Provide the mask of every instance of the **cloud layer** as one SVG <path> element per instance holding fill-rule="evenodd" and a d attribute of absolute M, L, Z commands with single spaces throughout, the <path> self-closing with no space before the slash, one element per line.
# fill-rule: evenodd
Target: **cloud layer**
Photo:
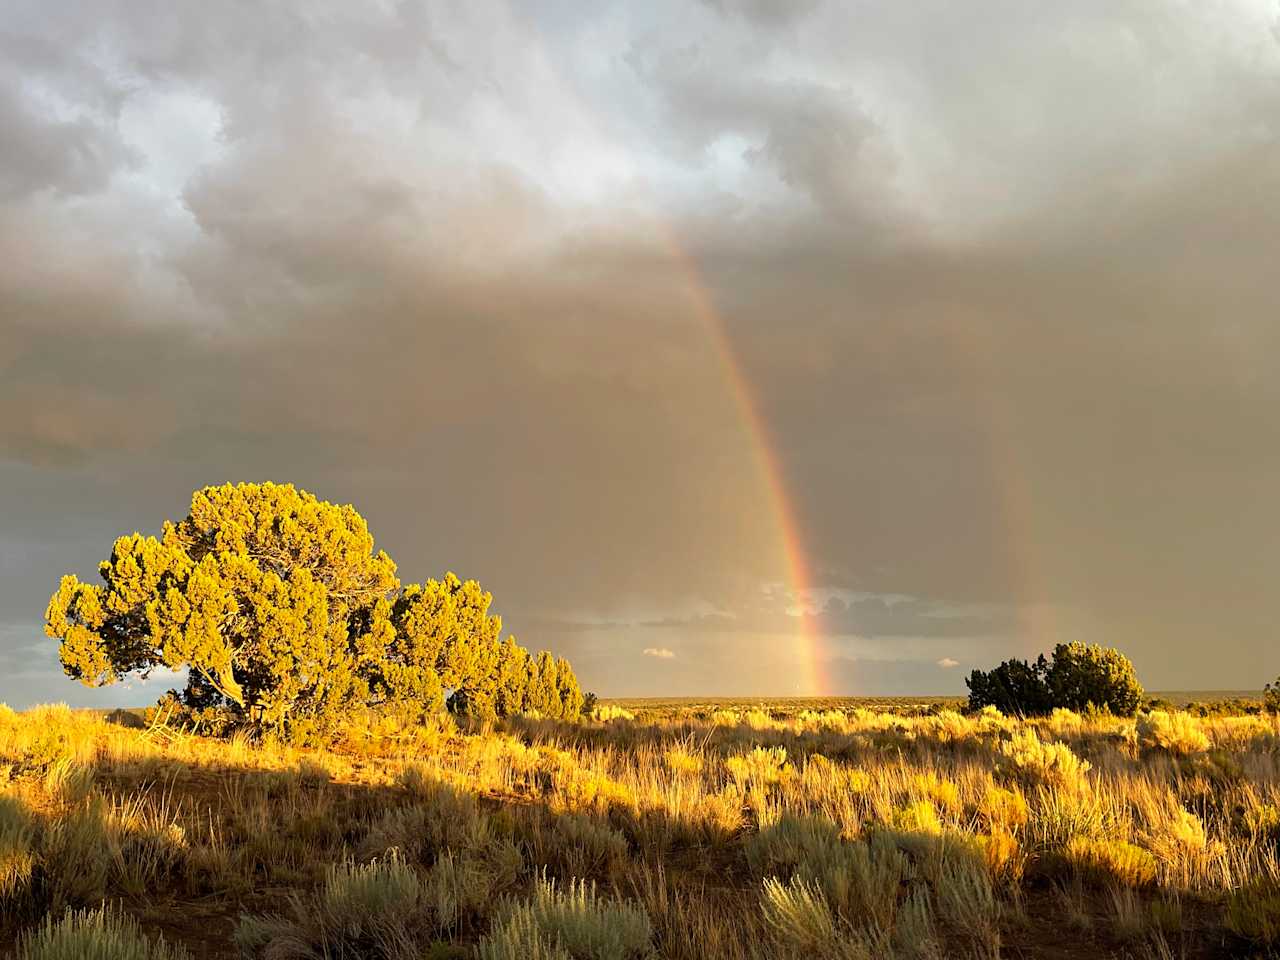
<path fill-rule="evenodd" d="M 717 0 L 692 9 L 653 4 L 598 4 L 587 14 L 556 4 L 285 4 L 252 13 L 230 6 L 14 4 L 0 38 L 0 616 L 5 656 L 34 664 L 21 689 L 0 681 L 0 699 L 76 695 L 33 652 L 42 608 L 60 572 L 90 574 L 116 534 L 182 515 L 191 488 L 230 479 L 290 479 L 329 499 L 355 502 L 410 579 L 453 570 L 482 578 L 525 643 L 566 651 L 600 692 L 788 692 L 803 662 L 795 615 L 806 607 L 823 635 L 822 672 L 834 691 L 959 690 L 951 659 L 978 663 L 1079 637 L 1122 646 L 1151 686 L 1256 686 L 1279 668 L 1268 658 L 1278 557 L 1272 502 L 1280 473 L 1273 252 L 1280 241 L 1280 56 L 1273 9 L 1244 2 L 1208 8 L 1091 2 L 1055 8 L 989 0 L 980 13 L 941 2 L 891 6 Z M 777 455 L 818 589 L 792 596 L 775 507 L 707 305 L 712 305 Z M 683 636 L 675 664 L 633 651 L 669 649 L 673 629 Z"/>

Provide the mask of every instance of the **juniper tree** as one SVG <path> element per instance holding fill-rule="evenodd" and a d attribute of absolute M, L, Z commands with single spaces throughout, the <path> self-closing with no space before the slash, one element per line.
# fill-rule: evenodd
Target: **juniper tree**
<path fill-rule="evenodd" d="M 383 551 L 376 552 L 364 519 L 350 506 L 335 506 L 288 486 L 266 483 L 206 488 L 193 494 L 189 515 L 178 524 L 165 522 L 161 538 L 133 534 L 117 539 L 109 559 L 99 566 L 103 585 L 81 583 L 75 576 L 64 576 L 46 611 L 46 633 L 62 640 L 60 655 L 66 673 L 90 685 L 104 685 L 134 672 L 145 675 L 155 668 L 188 669 L 197 684 L 237 710 L 276 724 L 290 716 L 324 715 L 366 697 L 369 668 L 380 659 L 390 633 L 385 622 L 386 602 L 398 587 L 395 565 Z"/>
<path fill-rule="evenodd" d="M 499 665 L 496 710 L 500 715 L 516 714 L 528 709 L 529 692 L 528 685 L 528 666 L 530 658 L 528 651 L 518 645 L 514 637 L 508 636 L 502 645 Z"/>
<path fill-rule="evenodd" d="M 541 651 L 537 658 L 537 674 L 536 685 L 532 693 L 533 707 L 544 716 L 559 717 L 563 713 L 559 690 L 557 666 L 554 657 L 547 651 Z"/>
<path fill-rule="evenodd" d="M 992 705 L 1007 713 L 1025 715 L 1045 714 L 1058 707 L 1081 710 L 1093 707 L 1126 716 L 1134 714 L 1142 702 L 1143 689 L 1128 658 L 1115 649 L 1074 642 L 1056 645 L 1051 661 L 1040 655 L 1034 663 L 1012 659 L 987 672 L 974 670 L 966 681 L 970 691 L 969 705 L 972 710 Z"/>
<path fill-rule="evenodd" d="M 110 558 L 100 565 L 101 585 L 64 576 L 46 611 L 46 633 L 61 641 L 60 656 L 66 673 L 94 687 L 163 667 L 188 671 L 187 704 L 223 708 L 235 717 L 281 726 L 301 721 L 332 727 L 356 704 L 429 712 L 440 709 L 444 687 L 454 691 L 457 707 L 485 716 L 515 712 L 540 701 L 556 716 L 565 692 L 577 689 L 570 667 L 552 662 L 543 672 L 513 639 L 501 640 L 502 620 L 489 612 L 493 597 L 474 582 L 451 575 L 401 589 L 394 562 L 375 546 L 364 519 L 352 507 L 329 504 L 291 486 L 266 483 L 210 487 L 193 493 L 189 515 L 178 524 L 166 522 L 159 538 L 133 534 L 116 539 Z"/>
<path fill-rule="evenodd" d="M 561 657 L 556 660 L 557 685 L 561 709 L 560 716 L 570 720 L 578 718 L 582 714 L 583 700 L 583 695 L 576 677 L 569 662 L 565 658 Z"/>

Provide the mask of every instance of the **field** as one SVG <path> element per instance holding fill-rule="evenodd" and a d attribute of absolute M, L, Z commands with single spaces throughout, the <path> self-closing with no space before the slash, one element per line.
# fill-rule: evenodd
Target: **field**
<path fill-rule="evenodd" d="M 528 716 L 462 729 L 451 720 L 405 729 L 387 721 L 353 722 L 344 740 L 321 752 L 236 736 L 221 741 L 142 724 L 137 714 L 96 715 L 53 705 L 18 714 L 0 707 L 0 935 L 7 951 L 28 959 L 192 957 L 568 960 L 807 958 L 1184 957 L 1265 956 L 1280 939 L 1280 724 L 1274 716 L 1151 711 L 1131 720 L 1061 712 L 1035 721 L 957 712 L 946 697 L 873 701 L 624 701 L 602 704 L 593 720 L 575 724 Z"/>

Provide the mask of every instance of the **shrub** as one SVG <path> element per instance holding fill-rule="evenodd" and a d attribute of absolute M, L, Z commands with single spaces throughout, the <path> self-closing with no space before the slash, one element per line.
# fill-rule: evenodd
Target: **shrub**
<path fill-rule="evenodd" d="M 749 753 L 728 757 L 725 762 L 726 769 L 739 786 L 753 786 L 761 788 L 776 783 L 785 776 L 787 753 L 785 748 L 781 747 L 770 748 L 756 747 Z"/>
<path fill-rule="evenodd" d="M 298 776 L 299 782 L 303 787 L 317 788 L 328 784 L 332 778 L 332 773 L 326 764 L 317 757 L 302 757 L 298 763 Z"/>
<path fill-rule="evenodd" d="M 476 848 L 490 837 L 489 822 L 480 809 L 475 796 L 434 778 L 420 766 L 411 764 L 402 771 L 399 781 L 415 799 L 414 805 L 391 809 L 373 824 L 360 849 L 367 856 L 381 856 L 393 847 L 422 863 L 430 863 L 438 853 L 448 849 L 456 852 Z"/>
<path fill-rule="evenodd" d="M 1280 677 L 1275 681 L 1265 684 L 1264 691 L 1264 709 L 1271 713 L 1280 713 Z"/>
<path fill-rule="evenodd" d="M 515 911 L 494 926 L 490 934 L 481 940 L 477 950 L 478 960 L 575 960 L 557 941 L 542 930 L 531 911 Z"/>
<path fill-rule="evenodd" d="M 1032 727 L 1017 732 L 1010 740 L 1001 743 L 998 764 L 1004 773 L 1031 785 L 1041 784 L 1071 792 L 1083 791 L 1088 788 L 1087 771 L 1091 768 L 1089 762 L 1077 757 L 1067 745 L 1058 742 L 1046 743 L 1041 741 Z"/>
<path fill-rule="evenodd" d="M 1028 818 L 1028 806 L 1024 795 L 1016 788 L 1007 788 L 994 784 L 989 784 L 980 804 L 980 810 L 994 830 L 1009 831 L 1025 824 Z"/>
<path fill-rule="evenodd" d="M 331 867 L 318 896 L 292 900 L 292 916 L 242 917 L 235 934 L 236 943 L 247 957 L 359 956 L 384 960 L 409 960 L 416 957 L 421 925 L 433 919 L 424 908 L 426 900 L 422 879 L 394 853 L 389 858 L 364 865 L 344 864 Z"/>
<path fill-rule="evenodd" d="M 1280 941 L 1280 886 L 1273 880 L 1265 879 L 1252 882 L 1231 893 L 1227 902 L 1227 928 L 1240 937 L 1260 944 L 1271 945 Z"/>
<path fill-rule="evenodd" d="M 943 815 L 956 816 L 961 812 L 963 807 L 958 786 L 953 781 L 940 778 L 935 773 L 930 772 L 915 775 L 912 782 L 913 792 L 930 800 Z"/>
<path fill-rule="evenodd" d="M 928 800 L 920 800 L 895 809 L 891 821 L 894 829 L 901 832 L 937 835 L 943 831 L 935 806 Z"/>
<path fill-rule="evenodd" d="M 1117 716 L 1132 716 L 1142 703 L 1143 691 L 1130 661 L 1117 650 L 1076 642 L 1056 645 L 1051 662 L 1042 655 L 1033 662 L 1012 659 L 987 672 L 975 670 L 965 682 L 970 690 L 969 706 L 973 711 L 992 706 L 1005 713 L 1025 716 L 1047 714 L 1056 707 L 1082 711 L 1092 708 L 1108 710 Z"/>
<path fill-rule="evenodd" d="M 120 708 L 116 708 L 106 715 L 105 719 L 107 723 L 118 725 L 130 729 L 145 729 L 147 725 L 143 717 L 136 712 Z"/>
<path fill-rule="evenodd" d="M 8 907 L 27 886 L 30 882 L 36 862 L 33 834 L 29 815 L 25 809 L 16 799 L 0 794 L 0 903 Z"/>
<path fill-rule="evenodd" d="M 776 824 L 762 831 L 747 843 L 746 852 L 748 864 L 756 875 L 800 880 L 822 891 L 827 905 L 839 916 L 868 930 L 889 931 L 898 912 L 900 887 L 908 871 L 908 860 L 898 848 L 896 837 L 888 831 L 877 831 L 868 841 L 843 841 L 835 824 L 820 818 L 783 815 Z"/>
<path fill-rule="evenodd" d="M 428 874 L 424 883 L 422 900 L 437 932 L 453 931 L 460 927 L 466 918 L 483 913 L 493 894 L 493 878 L 486 864 L 477 860 L 446 853 L 439 858 Z"/>
<path fill-rule="evenodd" d="M 995 880 L 1008 883 L 1016 881 L 1021 877 L 1026 859 L 1017 840 L 1012 833 L 1002 827 L 994 827 L 990 834 L 979 834 L 977 838 L 982 848 L 983 859 L 990 875 Z"/>
<path fill-rule="evenodd" d="M 545 877 L 538 880 L 532 899 L 508 903 L 496 922 L 490 935 L 480 945 L 480 956 L 486 960 L 505 960 L 509 957 L 543 956 L 576 960 L 639 960 L 653 956 L 653 932 L 648 916 L 637 906 L 599 896 L 594 885 L 572 880 L 566 890 Z"/>
<path fill-rule="evenodd" d="M 999 957 L 998 908 L 989 873 L 984 864 L 961 858 L 956 858 L 946 864 L 937 885 L 936 896 L 939 914 L 956 930 L 964 931 L 988 956 Z"/>
<path fill-rule="evenodd" d="M 836 938 L 836 921 L 821 889 L 795 876 L 786 885 L 775 877 L 764 879 L 761 909 L 766 923 L 784 944 L 801 949 L 808 955 L 829 955 Z"/>
<path fill-rule="evenodd" d="M 1139 887 L 1149 885 L 1155 881 L 1158 867 L 1155 857 L 1147 850 L 1124 841 L 1086 838 L 1077 836 L 1071 839 L 1064 850 L 1065 857 L 1081 876 L 1101 886 L 1105 886 L 1117 882 L 1126 887 Z"/>
<path fill-rule="evenodd" d="M 180 947 L 166 944 L 162 938 L 153 941 L 144 936 L 131 918 L 104 908 L 79 912 L 70 911 L 59 921 L 47 918 L 42 926 L 20 940 L 16 954 L 17 960 L 189 960 L 190 955 Z"/>
<path fill-rule="evenodd" d="M 676 746 L 667 750 L 664 755 L 664 761 L 667 768 L 674 775 L 696 775 L 702 772 L 704 764 L 703 758 L 693 753 L 685 746 Z"/>
<path fill-rule="evenodd" d="M 50 822 L 43 834 L 43 868 L 50 880 L 51 898 L 55 909 L 60 910 L 68 906 L 86 907 L 101 901 L 106 891 L 111 859 L 111 841 L 106 828 L 104 806 L 94 801 Z"/>
<path fill-rule="evenodd" d="M 606 823 L 589 815 L 568 813 L 554 819 L 554 846 L 567 874 L 582 877 L 611 872 L 625 861 L 628 849 L 627 838 Z"/>
<path fill-rule="evenodd" d="M 619 706 L 612 704 L 601 704 L 594 706 L 590 717 L 597 722 L 607 722 L 615 720 L 634 720 L 634 714 Z"/>
<path fill-rule="evenodd" d="M 1162 711 L 1151 711 L 1138 718 L 1136 728 L 1139 743 L 1143 748 L 1153 750 L 1157 749 L 1180 755 L 1188 755 L 1202 753 L 1210 747 L 1210 741 L 1196 718 L 1184 712 L 1170 713 Z"/>
<path fill-rule="evenodd" d="M 1041 786 L 1036 789 L 1034 813 L 1023 828 L 1024 841 L 1032 848 L 1051 850 L 1065 846 L 1072 839 L 1079 836 L 1096 838 L 1109 836 L 1115 826 L 1113 809 L 1082 780 L 1077 789 L 1063 789 Z"/>
<path fill-rule="evenodd" d="M 69 804 L 74 804 L 87 798 L 92 788 L 94 777 L 93 769 L 72 759 L 65 755 L 51 763 L 44 772 L 43 785 L 47 796 L 54 801 Z"/>

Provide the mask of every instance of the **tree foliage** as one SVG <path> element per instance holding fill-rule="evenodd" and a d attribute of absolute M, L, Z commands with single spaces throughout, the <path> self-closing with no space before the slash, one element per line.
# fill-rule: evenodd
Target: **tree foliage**
<path fill-rule="evenodd" d="M 1041 654 L 1034 663 L 1011 658 L 988 672 L 974 670 L 965 682 L 970 691 L 969 708 L 978 709 L 990 705 L 1009 715 L 1035 715 L 1049 712 L 1052 708 L 1048 687 L 1045 678 L 1049 664 Z"/>
<path fill-rule="evenodd" d="M 1118 716 L 1133 716 L 1141 705 L 1144 692 L 1131 661 L 1116 649 L 1076 642 L 1058 645 L 1046 677 L 1053 705 L 1079 711 L 1091 707 L 1103 708 Z"/>
<path fill-rule="evenodd" d="M 1264 691 L 1264 708 L 1271 713 L 1280 713 L 1280 677 L 1272 682 L 1265 684 Z"/>
<path fill-rule="evenodd" d="M 1142 701 L 1143 689 L 1128 658 L 1115 649 L 1074 642 L 1056 645 L 1051 662 L 1041 655 L 1034 662 L 1012 659 L 987 672 L 975 670 L 965 682 L 970 690 L 969 707 L 976 710 L 991 704 L 1006 713 L 1024 715 L 1045 714 L 1056 708 L 1083 710 L 1089 708 L 1105 709 L 1117 715 L 1130 716 L 1136 712 Z"/>
<path fill-rule="evenodd" d="M 188 671 L 187 704 L 220 707 L 246 719 L 279 726 L 301 721 L 330 727 L 356 706 L 393 706 L 426 712 L 440 708 L 447 689 L 453 708 L 489 717 L 533 708 L 551 716 L 576 716 L 583 700 L 567 661 L 553 661 L 549 688 L 535 659 L 511 637 L 501 638 L 502 620 L 488 612 L 493 598 L 475 582 L 454 576 L 401 587 L 393 560 L 375 547 L 365 521 L 351 505 L 336 506 L 290 486 L 269 483 L 210 486 L 193 494 L 189 515 L 179 523 L 165 522 L 160 538 L 133 534 L 117 538 L 109 558 L 99 566 L 102 584 L 83 583 L 72 575 L 63 577 L 46 610 L 46 634 L 61 641 L 60 658 L 67 674 L 95 687 L 159 668 Z"/>

